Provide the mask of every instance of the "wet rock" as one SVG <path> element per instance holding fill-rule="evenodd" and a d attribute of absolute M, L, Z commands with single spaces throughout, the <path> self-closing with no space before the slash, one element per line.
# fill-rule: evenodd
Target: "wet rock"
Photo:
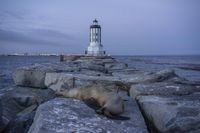
<path fill-rule="evenodd" d="M 135 98 L 140 95 L 187 95 L 196 92 L 200 92 L 200 88 L 198 88 L 195 86 L 184 84 L 177 84 L 169 82 L 157 82 L 159 83 L 147 84 L 142 84 L 132 85 L 130 90 L 129 93 L 132 98 Z"/>
<path fill-rule="evenodd" d="M 147 131 L 146 126 L 138 108 L 136 103 L 133 101 L 125 101 L 125 111 L 123 115 L 117 119 L 111 119 L 104 117 L 106 116 L 96 114 L 94 110 L 86 105 L 82 101 L 70 99 L 62 98 L 57 98 L 40 105 L 39 107 L 36 112 L 36 113 L 33 124 L 29 130 L 29 133 L 60 133 L 83 132 L 91 132 L 95 133 L 108 132 L 119 132 L 124 133 L 122 132 L 129 133 L 135 132 L 140 133 L 147 133 Z"/>
<path fill-rule="evenodd" d="M 199 94 L 195 94 L 197 95 L 177 96 L 138 96 L 137 99 L 138 102 L 145 118 L 150 132 L 155 133 L 153 132 L 172 133 L 178 133 L 189 132 L 194 133 L 199 131 L 200 127 L 200 105 Z"/>
<path fill-rule="evenodd" d="M 5 127 L 4 128 L 9 125 L 9 128 L 7 127 L 6 131 L 10 131 L 11 128 L 10 123 L 11 123 L 17 119 L 18 119 L 22 120 L 20 116 L 26 115 L 24 114 L 29 114 L 40 104 L 55 97 L 55 95 L 53 91 L 49 89 L 45 89 L 45 90 L 31 88 L 19 87 L 13 87 L 13 89 L 11 89 L 2 95 L 0 97 L 2 105 L 2 110 L 3 110 L 2 114 L 3 120 L 3 125 L 5 125 Z M 20 113 L 21 112 L 22 115 L 19 115 Z M 26 121 L 25 122 L 26 124 Z"/>

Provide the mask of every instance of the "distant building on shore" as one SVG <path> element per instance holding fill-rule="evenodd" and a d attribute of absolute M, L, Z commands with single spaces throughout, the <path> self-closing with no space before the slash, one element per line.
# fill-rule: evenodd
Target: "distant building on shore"
<path fill-rule="evenodd" d="M 103 48 L 103 45 L 101 43 L 101 27 L 102 26 L 98 25 L 98 21 L 96 19 L 92 22 L 94 23 L 90 26 L 90 42 L 88 47 L 86 51 L 85 52 L 86 55 L 93 56 L 105 56 L 106 54 L 106 53 Z"/>

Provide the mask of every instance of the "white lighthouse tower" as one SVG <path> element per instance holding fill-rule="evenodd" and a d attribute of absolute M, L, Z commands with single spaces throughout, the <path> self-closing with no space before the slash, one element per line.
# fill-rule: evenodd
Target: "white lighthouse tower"
<path fill-rule="evenodd" d="M 102 26 L 98 25 L 98 21 L 96 19 L 92 22 L 94 23 L 90 26 L 90 43 L 86 51 L 86 54 L 90 56 L 105 56 L 105 51 L 103 49 L 103 45 L 101 43 L 101 27 Z"/>

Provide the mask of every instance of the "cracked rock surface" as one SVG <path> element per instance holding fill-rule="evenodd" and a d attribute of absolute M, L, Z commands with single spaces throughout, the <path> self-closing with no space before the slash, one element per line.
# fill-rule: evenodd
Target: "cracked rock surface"
<path fill-rule="evenodd" d="M 52 100 L 40 105 L 36 112 L 36 113 L 33 124 L 29 130 L 29 133 L 66 133 L 79 132 L 83 133 L 87 132 L 98 133 L 106 132 L 125 133 L 131 133 L 135 132 L 140 133 L 146 133 L 148 132 L 142 116 L 137 106 L 135 101 L 131 101 L 131 99 L 125 102 L 126 107 L 124 112 L 121 117 L 114 119 L 110 119 L 106 117 L 103 115 L 96 114 L 94 110 L 81 101 L 72 99 L 60 98 L 56 98 Z"/>
<path fill-rule="evenodd" d="M 194 94 L 185 96 L 138 96 L 137 99 L 140 106 L 144 115 L 146 118 L 148 126 L 149 126 L 150 132 L 155 132 L 176 133 L 186 133 L 184 132 L 196 133 L 200 132 L 200 94 L 196 93 L 198 94 Z"/>

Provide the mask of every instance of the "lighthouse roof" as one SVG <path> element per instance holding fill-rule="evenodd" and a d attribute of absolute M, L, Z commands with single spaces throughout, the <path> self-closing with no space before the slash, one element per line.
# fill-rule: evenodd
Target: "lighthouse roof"
<path fill-rule="evenodd" d="M 92 22 L 94 23 L 98 23 L 98 21 L 96 19 Z"/>
<path fill-rule="evenodd" d="M 98 26 L 98 22 L 96 18 L 94 21 L 93 19 L 93 24 L 89 27 L 92 28 L 101 28 L 99 24 Z"/>

